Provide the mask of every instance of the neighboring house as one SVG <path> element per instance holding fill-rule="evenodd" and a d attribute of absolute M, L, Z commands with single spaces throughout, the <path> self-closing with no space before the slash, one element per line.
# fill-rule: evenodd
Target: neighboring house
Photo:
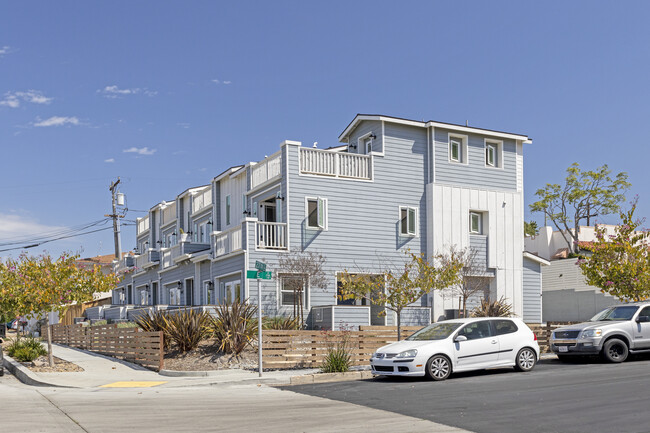
<path fill-rule="evenodd" d="M 569 257 L 568 247 L 560 231 L 553 231 L 552 227 L 546 226 L 541 228 L 538 235 L 524 238 L 526 250 L 546 260 L 550 261 L 549 265 L 542 268 L 542 322 L 555 321 L 563 322 L 568 321 L 576 322 L 588 320 L 601 310 L 611 305 L 616 305 L 622 303 L 618 299 L 608 294 L 602 293 L 600 288 L 588 285 L 577 263 L 578 257 Z M 597 240 L 594 226 L 580 226 L 578 236 L 578 245 L 590 244 Z M 615 234 L 616 225 L 597 225 L 604 228 L 608 236 Z"/>
<path fill-rule="evenodd" d="M 284 286 L 289 275 L 276 275 L 279 253 L 289 250 L 315 251 L 325 256 L 328 282 L 324 287 L 310 287 L 303 295 L 304 314 L 309 326 L 338 329 L 343 324 L 354 327 L 365 324 L 395 324 L 394 314 L 379 315 L 382 306 L 353 305 L 336 299 L 340 272 L 380 273 L 388 263 L 403 263 L 405 250 L 430 255 L 455 245 L 460 248 L 472 247 L 478 251 L 491 283 L 485 288 L 493 300 L 504 296 L 513 306 L 515 314 L 526 317 L 525 273 L 538 271 L 524 269 L 523 210 L 523 145 L 531 142 L 528 136 L 432 121 L 422 122 L 377 115 L 357 115 L 338 138 L 344 145 L 322 150 L 285 140 L 277 152 L 260 161 L 229 168 L 203 186 L 188 189 L 169 202 L 160 202 L 151 208 L 148 215 L 137 220 L 138 255 L 121 259 L 116 268 L 126 276 L 113 297 L 114 309 L 105 312 L 107 318 L 131 318 L 138 306 L 157 305 L 159 309 L 185 305 L 205 306 L 239 299 L 257 303 L 256 282 L 246 279 L 246 269 L 253 269 L 256 261 L 265 262 L 276 278 L 261 283 L 264 315 L 288 315 L 293 312 L 294 294 Z M 403 313 L 402 324 L 422 324 L 454 315 L 460 301 L 435 293 L 417 302 Z"/>

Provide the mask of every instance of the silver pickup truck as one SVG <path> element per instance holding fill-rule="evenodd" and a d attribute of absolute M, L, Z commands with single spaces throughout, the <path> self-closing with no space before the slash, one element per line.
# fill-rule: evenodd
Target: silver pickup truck
<path fill-rule="evenodd" d="M 622 362 L 627 358 L 629 353 L 650 351 L 650 302 L 641 302 L 610 307 L 600 312 L 593 317 L 589 321 L 556 329 L 552 334 L 550 341 L 550 350 L 556 354 L 561 361 L 570 357 L 584 355 L 600 355 L 606 360 L 612 362 Z"/>

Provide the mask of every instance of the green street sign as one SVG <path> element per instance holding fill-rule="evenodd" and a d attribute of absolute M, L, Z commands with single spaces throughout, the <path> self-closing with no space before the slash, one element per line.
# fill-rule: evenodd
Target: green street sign
<path fill-rule="evenodd" d="M 255 268 L 259 271 L 263 272 L 267 270 L 266 269 L 267 265 L 265 263 L 258 261 L 256 261 L 255 266 Z"/>
<path fill-rule="evenodd" d="M 261 279 L 268 280 L 272 279 L 272 272 L 270 271 L 247 270 L 246 274 L 246 278 L 249 279 Z"/>

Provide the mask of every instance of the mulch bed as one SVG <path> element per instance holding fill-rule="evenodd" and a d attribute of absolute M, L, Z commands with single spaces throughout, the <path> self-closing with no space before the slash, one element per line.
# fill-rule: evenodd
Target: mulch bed
<path fill-rule="evenodd" d="M 73 363 L 54 357 L 54 366 L 50 368 L 47 356 L 42 356 L 31 362 L 22 362 L 21 364 L 27 367 L 32 371 L 42 373 L 74 372 L 79 372 L 84 371 L 84 369 Z"/>
<path fill-rule="evenodd" d="M 257 363 L 258 359 L 256 350 L 249 347 L 242 352 L 239 356 L 227 354 L 220 352 L 217 348 L 215 339 L 201 341 L 198 348 L 189 352 L 181 353 L 173 348 L 165 354 L 164 361 L 164 367 L 166 370 L 185 371 L 205 371 L 231 369 L 244 369 L 253 370 L 257 369 Z"/>

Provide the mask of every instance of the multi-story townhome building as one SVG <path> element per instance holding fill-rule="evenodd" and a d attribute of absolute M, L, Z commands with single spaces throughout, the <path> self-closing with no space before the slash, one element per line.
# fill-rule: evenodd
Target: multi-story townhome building
<path fill-rule="evenodd" d="M 279 256 L 288 251 L 315 251 L 325 257 L 327 281 L 322 287 L 309 287 L 302 296 L 308 326 L 330 328 L 368 324 L 395 324 L 394 314 L 379 315 L 383 307 L 339 300 L 337 294 L 341 271 L 376 273 L 405 262 L 405 250 L 432 255 L 452 247 L 475 249 L 491 280 L 485 288 L 493 300 L 504 296 L 513 306 L 515 314 L 539 323 L 541 305 L 539 271 L 533 255 L 525 259 L 523 244 L 523 149 L 531 140 L 524 135 L 431 121 L 423 122 L 378 115 L 357 115 L 339 137 L 340 146 L 323 149 L 302 146 L 300 142 L 284 141 L 278 151 L 260 161 L 229 168 L 203 186 L 188 189 L 170 201 L 156 204 L 146 217 L 137 220 L 137 255 L 123 259 L 117 266 L 126 276 L 114 295 L 114 307 L 106 310 L 107 318 L 125 317 L 144 305 L 159 308 L 181 305 L 207 306 L 241 299 L 257 303 L 257 285 L 245 275 L 257 261 L 265 262 L 275 278 L 262 282 L 262 301 L 264 315 L 289 315 L 294 311 L 294 293 L 284 284 L 290 276 L 277 274 Z M 418 324 L 451 316 L 459 308 L 458 299 L 436 292 L 414 304 L 402 315 L 403 324 Z M 524 260 L 532 260 L 533 266 L 524 267 Z"/>

